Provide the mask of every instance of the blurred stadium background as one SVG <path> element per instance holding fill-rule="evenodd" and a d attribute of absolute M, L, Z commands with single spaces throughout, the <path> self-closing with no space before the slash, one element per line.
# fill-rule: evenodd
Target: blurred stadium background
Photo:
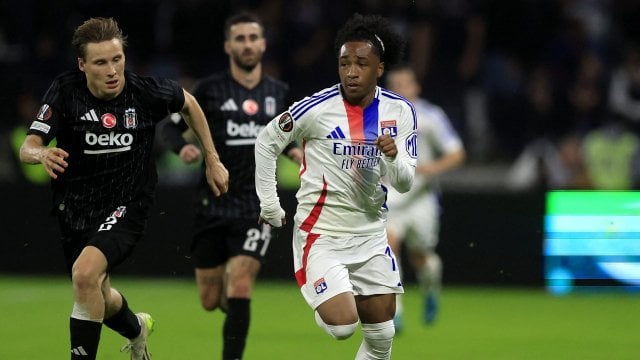
<path fill-rule="evenodd" d="M 289 83 L 295 100 L 338 81 L 332 47 L 334 31 L 354 12 L 387 14 L 409 39 L 407 61 L 414 66 L 423 84 L 424 96 L 443 107 L 464 139 L 470 160 L 465 166 L 441 179 L 443 208 L 440 252 L 445 264 L 442 319 L 432 328 L 423 328 L 415 317 L 395 344 L 395 358 L 480 359 L 636 359 L 639 277 L 633 268 L 621 280 L 599 270 L 582 279 L 552 271 L 585 265 L 583 260 L 565 259 L 566 255 L 608 256 L 607 263 L 628 264 L 627 269 L 640 265 L 638 230 L 608 228 L 574 236 L 577 242 L 588 236 L 610 238 L 609 244 L 622 243 L 622 250 L 552 247 L 565 253 L 547 253 L 545 238 L 558 229 L 549 230 L 547 195 L 550 190 L 629 191 L 629 212 L 600 207 L 589 214 L 619 221 L 619 216 L 638 217 L 634 192 L 639 186 L 640 52 L 640 3 L 626 0 L 476 0 L 357 0 L 172 1 L 168 0 L 67 1 L 5 0 L 0 3 L 0 191 L 3 235 L 0 242 L 0 313 L 0 359 L 32 359 L 63 350 L 70 299 L 54 219 L 48 216 L 49 196 L 46 176 L 35 167 L 20 166 L 16 154 L 25 132 L 39 106 L 39 99 L 55 75 L 75 65 L 69 42 L 72 30 L 88 16 L 114 16 L 129 36 L 127 66 L 138 73 L 176 78 L 188 89 L 196 78 L 227 67 L 222 48 L 222 25 L 228 13 L 245 8 L 257 12 L 266 22 L 268 47 L 264 64 L 267 72 Z M 218 329 L 203 320 L 222 320 L 198 309 L 188 250 L 194 182 L 199 168 L 183 166 L 159 144 L 157 152 L 161 182 L 147 237 L 136 250 L 135 256 L 114 274 L 137 304 L 144 304 L 168 318 L 157 335 L 157 358 L 184 358 L 179 354 L 218 354 Z M 257 295 L 247 358 L 289 358 L 282 354 L 309 354 L 304 358 L 349 358 L 358 342 L 332 343 L 317 329 L 295 286 L 291 273 L 290 228 L 286 228 L 273 243 Z M 283 161 L 278 169 L 287 213 L 293 213 L 297 180 L 290 163 Z M 418 312 L 420 300 L 409 275 L 406 313 Z M 105 335 L 104 359 L 117 358 L 118 338 Z M 32 331 L 44 325 L 34 344 Z M 589 200 L 577 206 L 592 208 Z M 178 351 L 184 345 L 195 352 Z"/>

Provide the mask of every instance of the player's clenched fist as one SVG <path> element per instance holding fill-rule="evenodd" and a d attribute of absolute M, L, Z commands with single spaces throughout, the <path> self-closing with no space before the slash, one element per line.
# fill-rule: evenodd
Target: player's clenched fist
<path fill-rule="evenodd" d="M 397 153 L 397 148 L 394 140 L 389 134 L 385 134 L 378 137 L 374 142 L 374 143 L 384 155 L 394 159 Z"/>

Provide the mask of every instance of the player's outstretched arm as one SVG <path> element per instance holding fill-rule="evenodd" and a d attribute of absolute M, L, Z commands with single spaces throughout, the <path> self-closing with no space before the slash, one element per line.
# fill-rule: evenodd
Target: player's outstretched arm
<path fill-rule="evenodd" d="M 57 179 L 58 175 L 57 173 L 63 173 L 68 166 L 66 159 L 69 155 L 67 152 L 59 148 L 55 147 L 50 148 L 45 146 L 42 137 L 35 135 L 27 135 L 27 136 L 20 149 L 20 159 L 23 163 L 32 164 L 41 163 L 51 178 Z"/>
<path fill-rule="evenodd" d="M 200 106 L 194 97 L 186 91 L 184 91 L 185 100 L 185 104 L 181 112 L 182 116 L 189 126 L 194 132 L 200 143 L 203 151 L 206 168 L 206 174 L 207 180 L 213 192 L 216 196 L 226 193 L 228 189 L 229 175 L 228 171 L 221 162 L 218 154 L 215 148 L 209 128 L 204 114 Z"/>
<path fill-rule="evenodd" d="M 260 214 L 259 223 L 267 223 L 277 228 L 281 227 L 286 223 L 285 212 L 281 207 L 277 191 L 276 168 L 276 159 L 289 141 L 279 137 L 272 133 L 274 127 L 278 123 L 273 120 L 260 132 L 256 140 L 255 149 L 255 174 L 256 192 L 260 200 L 260 206 L 261 210 Z"/>

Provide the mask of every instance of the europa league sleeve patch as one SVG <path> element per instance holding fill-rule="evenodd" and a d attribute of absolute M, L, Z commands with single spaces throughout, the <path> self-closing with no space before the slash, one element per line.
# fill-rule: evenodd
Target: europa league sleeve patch
<path fill-rule="evenodd" d="M 37 119 L 41 121 L 46 121 L 50 119 L 52 115 L 52 111 L 50 106 L 47 104 L 43 104 L 39 110 L 37 115 Z"/>
<path fill-rule="evenodd" d="M 293 128 L 293 119 L 289 113 L 285 111 L 280 117 L 278 121 L 278 125 L 280 129 L 284 132 L 291 132 Z"/>

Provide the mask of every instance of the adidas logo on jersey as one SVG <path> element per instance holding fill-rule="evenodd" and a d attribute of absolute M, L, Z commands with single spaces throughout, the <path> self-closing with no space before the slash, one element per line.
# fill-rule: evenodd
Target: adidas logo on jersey
<path fill-rule="evenodd" d="M 232 98 L 230 98 L 225 102 L 224 102 L 222 106 L 221 105 L 220 110 L 225 111 L 237 111 L 238 109 L 238 107 L 235 102 Z"/>
<path fill-rule="evenodd" d="M 79 118 L 82 120 L 87 121 L 93 121 L 98 122 L 99 120 L 96 113 L 94 109 L 92 109 Z"/>
<path fill-rule="evenodd" d="M 339 126 L 338 125 L 328 136 L 327 134 L 326 138 L 331 139 L 345 139 L 346 137 L 342 130 L 341 130 Z"/>

